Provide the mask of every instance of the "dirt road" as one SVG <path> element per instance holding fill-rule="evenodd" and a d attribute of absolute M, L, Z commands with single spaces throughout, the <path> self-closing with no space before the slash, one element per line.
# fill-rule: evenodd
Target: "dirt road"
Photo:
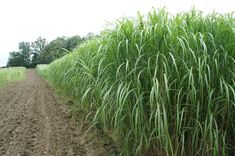
<path fill-rule="evenodd" d="M 63 106 L 64 105 L 58 104 L 58 100 L 54 97 L 51 87 L 38 76 L 34 70 L 28 70 L 26 80 L 16 83 L 4 88 L 0 89 L 0 156 L 39 156 L 43 155 L 62 156 L 73 156 L 77 155 L 81 156 L 92 155 L 96 156 L 99 155 L 106 155 L 104 150 L 102 148 L 96 147 L 88 143 L 83 134 L 75 124 L 68 118 Z"/>

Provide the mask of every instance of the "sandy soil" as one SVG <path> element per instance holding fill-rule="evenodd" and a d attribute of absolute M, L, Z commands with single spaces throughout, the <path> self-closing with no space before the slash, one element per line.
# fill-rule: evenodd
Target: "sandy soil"
<path fill-rule="evenodd" d="M 53 94 L 52 90 L 45 81 L 44 81 L 36 74 L 35 70 L 28 70 L 26 80 L 16 83 L 4 88 L 0 89 L 0 156 L 40 156 L 44 155 L 49 156 L 88 156 L 107 155 L 104 149 L 99 145 L 90 144 L 79 128 L 68 116 L 63 104 L 59 104 L 58 99 Z"/>

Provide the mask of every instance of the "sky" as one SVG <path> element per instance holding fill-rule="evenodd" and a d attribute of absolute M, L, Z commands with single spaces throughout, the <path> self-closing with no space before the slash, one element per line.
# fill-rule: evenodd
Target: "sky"
<path fill-rule="evenodd" d="M 109 22 L 111 22 L 123 16 L 128 16 L 135 17 L 138 10 L 143 14 L 146 14 L 154 8 L 160 8 L 165 7 L 169 12 L 174 13 L 182 11 L 188 11 L 194 5 L 197 10 L 201 10 L 207 13 L 214 11 L 212 10 L 223 13 L 235 11 L 235 0 L 158 0 L 0 0 L 0 67 L 6 64 L 9 56 L 9 52 L 18 50 L 18 46 L 19 42 L 24 41 L 31 42 L 36 40 L 40 36 L 47 39 L 49 41 L 61 36 L 72 36 L 76 35 L 85 36 L 87 33 L 92 32 L 98 34 L 105 26 Z"/>

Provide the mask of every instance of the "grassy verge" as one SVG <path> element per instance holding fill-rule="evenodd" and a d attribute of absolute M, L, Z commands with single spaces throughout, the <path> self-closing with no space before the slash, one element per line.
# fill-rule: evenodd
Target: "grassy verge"
<path fill-rule="evenodd" d="M 25 76 L 26 68 L 22 67 L 14 67 L 10 68 L 4 68 L 0 69 L 0 87 L 4 86 L 10 83 L 11 82 L 21 80 L 25 78 Z"/>
<path fill-rule="evenodd" d="M 46 64 L 39 64 L 41 65 L 37 65 L 36 70 L 39 75 L 45 79 L 49 78 L 48 77 L 47 72 L 44 71 L 50 66 Z"/>
<path fill-rule="evenodd" d="M 90 145 L 99 146 L 102 150 L 102 148 L 107 152 L 106 154 L 111 156 L 115 156 L 118 155 L 117 146 L 116 148 L 115 144 L 110 137 L 99 128 L 92 126 L 91 125 L 91 121 L 88 121 L 85 114 L 87 113 L 82 110 L 82 109 L 74 111 L 75 99 L 68 94 L 62 89 L 52 84 L 49 80 L 49 76 L 47 70 L 47 68 L 50 66 L 45 64 L 40 64 L 42 65 L 37 65 L 36 70 L 37 72 L 40 76 L 41 77 L 48 82 L 51 87 L 53 87 L 54 90 L 56 94 L 54 94 L 60 98 L 60 100 L 61 104 L 65 104 L 66 109 L 69 116 L 70 117 L 76 122 L 77 122 L 81 131 L 89 142 Z"/>
<path fill-rule="evenodd" d="M 205 16 L 200 12 L 193 10 L 188 13 L 182 13 L 172 16 L 164 10 L 157 10 L 149 13 L 146 17 L 138 13 L 138 18 L 133 19 L 125 18 L 121 19 L 109 29 L 103 31 L 99 38 L 88 41 L 74 52 L 54 62 L 40 71 L 49 82 L 62 90 L 75 99 L 72 110 L 74 114 L 82 110 L 86 115 L 86 119 L 92 122 L 95 126 L 99 127 L 119 145 L 121 155 L 204 155 L 232 155 L 235 147 L 234 139 L 235 133 L 235 58 L 235 35 L 234 18 L 232 14 L 223 15 L 216 13 Z"/>

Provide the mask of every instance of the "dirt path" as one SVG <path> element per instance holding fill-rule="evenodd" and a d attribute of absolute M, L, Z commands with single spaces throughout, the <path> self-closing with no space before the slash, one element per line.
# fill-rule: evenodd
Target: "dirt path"
<path fill-rule="evenodd" d="M 106 155 L 103 149 L 98 149 L 87 143 L 88 142 L 77 126 L 67 117 L 62 105 L 58 104 L 57 100 L 54 96 L 50 87 L 38 76 L 34 70 L 27 70 L 27 79 L 2 89 L 0 89 L 0 156 L 26 156 L 30 155 L 37 156 L 45 155 L 60 156 L 71 156 L 76 155 L 83 156 L 90 155 L 88 156 Z"/>

